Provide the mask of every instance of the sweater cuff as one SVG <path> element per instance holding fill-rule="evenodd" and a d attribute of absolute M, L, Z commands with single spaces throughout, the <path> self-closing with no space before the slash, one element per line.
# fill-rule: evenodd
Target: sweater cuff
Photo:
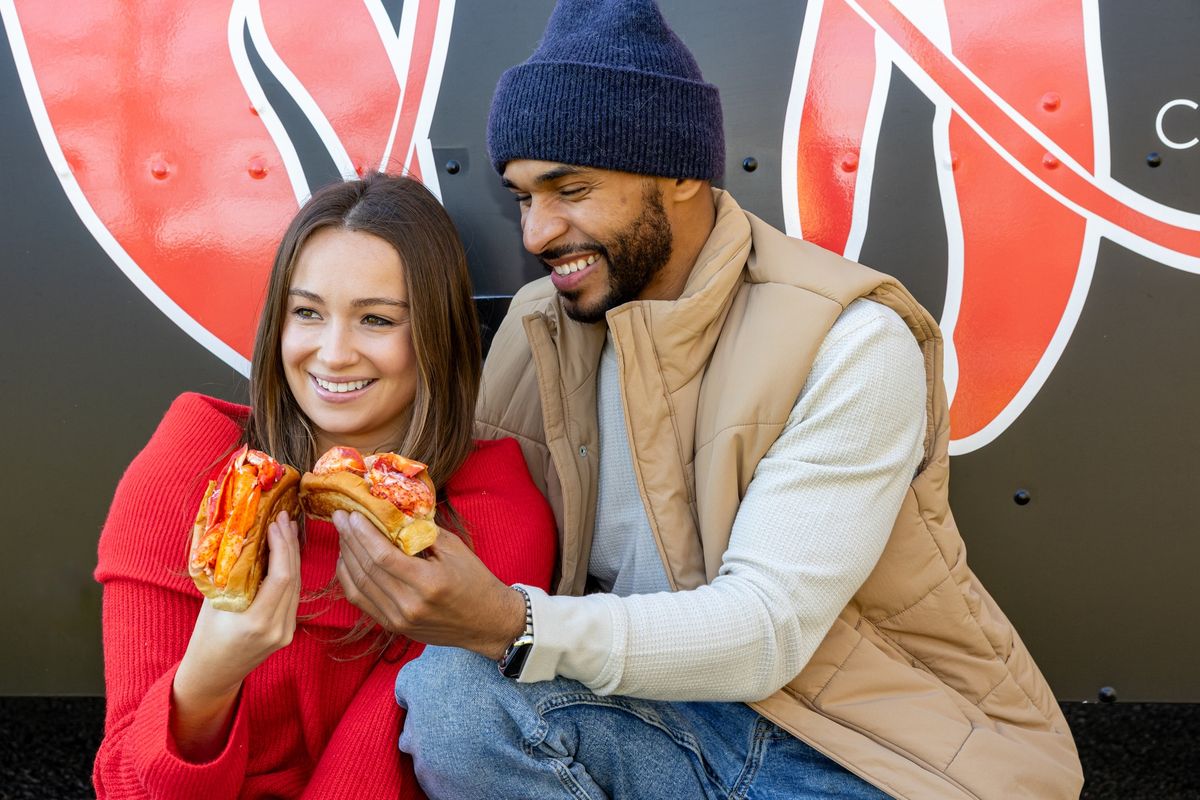
<path fill-rule="evenodd" d="M 581 597 L 565 596 L 551 596 L 536 587 L 524 586 L 530 597 L 533 619 L 534 643 L 518 681 L 524 683 L 550 680 L 560 676 L 576 680 L 595 690 L 612 680 L 605 680 L 613 650 L 614 631 L 617 622 L 609 601 L 618 598 L 598 594 Z"/>
<path fill-rule="evenodd" d="M 235 798 L 244 782 L 248 750 L 248 730 L 239 695 L 234 711 L 229 738 L 223 751 L 212 760 L 201 763 L 190 762 L 180 754 L 170 729 L 171 695 L 177 665 L 151 686 L 140 705 L 130 731 L 134 767 L 139 778 L 150 796 L 179 797 Z"/>

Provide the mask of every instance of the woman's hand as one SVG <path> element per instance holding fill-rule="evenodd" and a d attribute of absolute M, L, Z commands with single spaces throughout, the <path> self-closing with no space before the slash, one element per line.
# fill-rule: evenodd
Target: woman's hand
<path fill-rule="evenodd" d="M 340 555 L 336 573 L 348 600 L 390 631 L 429 644 L 462 647 L 498 660 L 512 641 L 524 631 L 525 607 L 522 596 L 500 581 L 456 535 L 440 529 L 438 539 L 417 557 L 409 556 L 393 545 L 361 514 L 336 511 L 332 519 L 340 534 Z"/>
<path fill-rule="evenodd" d="M 300 563 L 297 524 L 289 519 L 286 510 L 269 524 L 267 532 L 269 552 L 266 576 L 250 607 L 239 613 L 216 610 L 208 599 L 203 602 L 188 647 L 176 673 L 172 689 L 172 731 L 179 751 L 187 759 L 198 762 L 211 759 L 223 749 L 238 692 L 245 677 L 268 656 L 291 643 L 295 629 L 300 587 Z"/>

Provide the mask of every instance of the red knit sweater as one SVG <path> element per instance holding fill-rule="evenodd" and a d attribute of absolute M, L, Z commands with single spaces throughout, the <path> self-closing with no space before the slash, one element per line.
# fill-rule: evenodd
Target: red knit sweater
<path fill-rule="evenodd" d="M 105 736 L 96 758 L 93 776 L 98 798 L 313 798 L 422 797 L 407 757 L 396 749 L 403 715 L 393 698 L 393 683 L 399 666 L 418 655 L 421 645 L 404 641 L 395 644 L 383 658 L 334 659 L 340 650 L 329 643 L 347 632 L 361 614 L 344 599 L 304 601 L 299 608 L 301 621 L 291 644 L 270 656 L 245 679 L 225 750 L 211 762 L 191 763 L 181 758 L 169 732 L 170 693 L 175 671 L 185 651 L 202 599 L 185 571 L 193 519 L 204 488 L 240 435 L 247 408 L 196 394 L 184 394 L 175 401 L 145 449 L 134 459 L 118 486 L 100 541 L 96 577 L 103 585 L 103 621 L 107 712 Z M 452 503 L 466 524 L 478 555 L 502 581 L 548 587 L 555 558 L 555 527 L 549 507 L 533 485 L 517 444 L 510 439 L 480 443 L 446 488 Z M 301 556 L 302 597 L 331 584 L 338 553 L 337 531 L 328 523 L 309 521 Z"/>

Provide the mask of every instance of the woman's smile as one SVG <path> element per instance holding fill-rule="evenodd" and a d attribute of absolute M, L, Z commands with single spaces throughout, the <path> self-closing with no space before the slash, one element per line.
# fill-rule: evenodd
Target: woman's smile
<path fill-rule="evenodd" d="M 376 383 L 376 379 L 323 378 L 316 375 L 310 375 L 316 386 L 316 394 L 328 402 L 350 402 L 363 396 L 364 391 Z"/>

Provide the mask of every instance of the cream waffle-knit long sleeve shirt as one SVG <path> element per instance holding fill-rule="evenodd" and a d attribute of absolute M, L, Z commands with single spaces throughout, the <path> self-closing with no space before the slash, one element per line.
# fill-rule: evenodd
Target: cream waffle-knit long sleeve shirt
<path fill-rule="evenodd" d="M 684 701 L 753 701 L 767 697 L 801 671 L 837 617 L 877 563 L 922 454 L 925 419 L 925 376 L 922 355 L 911 332 L 893 311 L 868 300 L 856 300 L 840 315 L 823 343 L 782 433 L 758 464 L 735 520 L 719 574 L 708 586 L 671 593 L 633 476 L 612 342 L 602 355 L 598 389 L 600 480 L 596 524 L 588 571 L 608 592 L 581 597 L 553 596 L 531 588 L 535 641 L 520 680 L 527 683 L 562 676 L 576 679 L 598 693 Z"/>

